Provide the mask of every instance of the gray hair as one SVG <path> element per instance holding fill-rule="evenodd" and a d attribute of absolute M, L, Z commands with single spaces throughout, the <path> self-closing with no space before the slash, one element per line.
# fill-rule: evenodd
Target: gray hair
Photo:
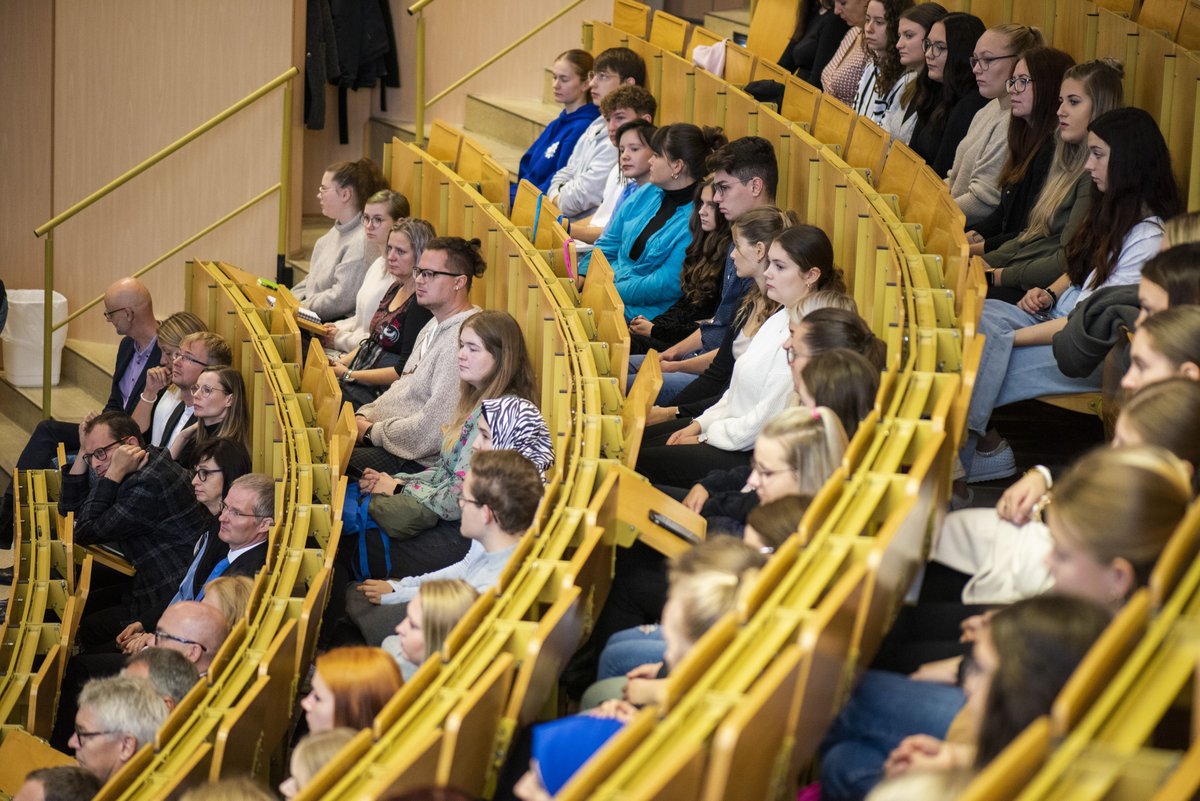
<path fill-rule="evenodd" d="M 237 487 L 245 488 L 254 494 L 255 498 L 254 507 L 254 514 L 262 518 L 275 518 L 275 481 L 272 477 L 258 473 L 249 473 L 238 478 L 231 483 L 230 488 Z"/>
<path fill-rule="evenodd" d="M 102 730 L 116 732 L 133 736 L 140 746 L 153 741 L 159 728 L 165 721 L 168 715 L 167 707 L 150 682 L 142 679 L 124 676 L 116 676 L 89 681 L 80 693 L 78 708 L 90 707 L 95 715 Z"/>
<path fill-rule="evenodd" d="M 181 652 L 165 648 L 151 647 L 132 655 L 127 661 L 127 666 L 143 663 L 147 666 L 149 681 L 160 695 L 170 697 L 177 705 L 199 680 L 199 673 L 195 665 Z"/>

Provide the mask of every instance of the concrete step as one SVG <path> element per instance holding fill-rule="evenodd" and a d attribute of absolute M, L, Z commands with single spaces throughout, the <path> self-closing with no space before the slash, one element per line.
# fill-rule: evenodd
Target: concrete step
<path fill-rule="evenodd" d="M 727 10 L 710 12 L 705 14 L 704 27 L 725 38 L 734 39 L 736 34 L 743 38 L 740 40 L 743 44 L 749 31 L 750 17 L 750 9 L 731 9 Z"/>
<path fill-rule="evenodd" d="M 560 114 L 561 107 L 530 98 L 516 98 L 492 95 L 471 95 L 467 101 L 464 128 L 473 135 L 480 134 L 508 143 L 523 153 L 534 142 L 548 124 Z"/>
<path fill-rule="evenodd" d="M 528 146 L 521 148 L 515 146 L 511 143 L 472 129 L 466 133 L 482 147 L 503 167 L 509 171 L 511 180 L 516 181 L 520 160 Z M 410 142 L 415 140 L 415 128 L 414 123 L 381 117 L 373 117 L 370 122 L 372 142 L 377 138 L 380 142 L 389 141 L 394 137 Z"/>

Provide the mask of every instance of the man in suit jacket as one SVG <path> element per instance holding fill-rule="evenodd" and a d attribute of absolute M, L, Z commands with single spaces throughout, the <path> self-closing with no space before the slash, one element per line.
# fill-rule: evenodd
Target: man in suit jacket
<path fill-rule="evenodd" d="M 110 395 L 102 412 L 122 411 L 131 415 L 145 384 L 147 370 L 159 364 L 162 357 L 157 342 L 157 321 L 154 315 L 150 293 L 140 280 L 125 277 L 106 289 L 103 303 L 105 318 L 121 337 Z M 68 452 L 77 451 L 80 446 L 78 425 L 56 420 L 44 420 L 38 424 L 18 459 L 15 467 L 24 470 L 53 468 L 58 443 L 63 442 Z M 0 547 L 11 547 L 13 532 L 13 496 L 11 485 L 0 504 Z M 11 583 L 12 577 L 11 568 L 0 572 L 0 583 Z"/>
<path fill-rule="evenodd" d="M 64 468 L 59 512 L 75 514 L 74 539 L 79 545 L 115 544 L 137 570 L 118 605 L 90 611 L 81 628 L 81 643 L 110 642 L 131 620 L 156 620 L 174 594 L 192 558 L 196 544 L 210 524 L 211 514 L 196 500 L 189 472 L 172 460 L 168 451 L 144 444 L 141 431 L 132 418 L 122 412 L 108 412 L 82 424 L 82 453 L 69 468 Z"/>

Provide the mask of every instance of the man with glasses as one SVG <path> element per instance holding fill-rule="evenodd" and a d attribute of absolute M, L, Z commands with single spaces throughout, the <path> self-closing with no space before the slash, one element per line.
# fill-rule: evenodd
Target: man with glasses
<path fill-rule="evenodd" d="M 145 386 L 147 371 L 160 363 L 161 355 L 157 342 L 158 322 L 154 316 L 150 292 L 140 280 L 126 277 L 111 285 L 104 294 L 103 307 L 104 316 L 122 338 L 119 345 L 110 394 L 103 411 L 122 411 L 131 415 Z M 16 468 L 24 470 L 53 468 L 59 442 L 63 442 L 68 453 L 76 452 L 80 446 L 77 424 L 56 420 L 47 420 L 39 422 L 16 462 Z M 14 521 L 12 488 L 10 484 L 0 505 L 0 548 L 11 548 Z M 11 568 L 0 570 L 0 583 L 9 583 L 13 580 Z"/>
<path fill-rule="evenodd" d="M 214 657 L 229 633 L 229 625 L 221 611 L 212 605 L 194 601 L 182 601 L 168 607 L 158 620 L 154 631 L 147 635 L 149 646 L 178 651 L 194 665 L 202 678 L 206 675 Z"/>
<path fill-rule="evenodd" d="M 104 784 L 146 744 L 153 742 L 159 728 L 167 718 L 168 710 L 150 683 L 144 679 L 114 676 L 90 681 L 81 692 L 69 743 L 80 766 L 92 773 Z"/>
<path fill-rule="evenodd" d="M 460 534 L 470 541 L 470 548 L 462 560 L 445 568 L 421 575 L 386 581 L 372 579 L 347 588 L 346 606 L 348 615 L 359 627 L 369 645 L 384 642 L 406 617 L 405 606 L 416 596 L 423 582 L 446 579 L 462 579 L 481 592 L 496 584 L 515 547 L 532 523 L 545 489 L 540 471 L 524 455 L 512 450 L 474 452 L 459 499 L 461 511 Z M 390 650 L 394 657 L 400 654 L 398 645 Z"/>
<path fill-rule="evenodd" d="M 175 462 L 167 450 L 145 444 L 138 425 L 123 412 L 107 412 L 80 424 L 81 454 L 70 467 L 64 469 L 59 507 L 60 514 L 75 513 L 74 535 L 76 544 L 115 546 L 137 570 L 131 581 L 122 585 L 120 576 L 94 574 L 93 584 L 106 582 L 121 590 L 121 598 L 104 609 L 94 602 L 103 596 L 94 593 L 78 637 L 84 648 L 111 644 L 119 632 L 133 620 L 155 620 L 175 592 L 193 556 L 194 546 L 210 525 L 211 515 L 196 499 L 189 472 Z"/>
<path fill-rule="evenodd" d="M 378 399 L 361 407 L 357 412 L 358 442 L 350 458 L 350 475 L 360 475 L 367 467 L 384 473 L 418 472 L 434 464 L 440 453 L 444 426 L 448 424 L 458 403 L 460 384 L 457 361 L 459 331 L 464 321 L 480 310 L 469 301 L 473 277 L 481 277 L 486 269 L 477 240 L 468 241 L 458 237 L 438 237 L 428 241 L 414 274 L 416 302 L 434 315 L 417 336 L 416 346 L 401 376 Z"/>

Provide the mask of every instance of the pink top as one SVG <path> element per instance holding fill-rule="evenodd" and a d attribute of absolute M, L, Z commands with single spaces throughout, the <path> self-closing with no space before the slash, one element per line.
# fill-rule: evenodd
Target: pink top
<path fill-rule="evenodd" d="M 863 40 L 863 31 L 861 27 L 852 27 L 847 32 L 833 57 L 821 73 L 822 88 L 825 93 L 830 94 L 849 106 L 854 106 L 861 77 L 869 60 L 869 55 Z"/>

